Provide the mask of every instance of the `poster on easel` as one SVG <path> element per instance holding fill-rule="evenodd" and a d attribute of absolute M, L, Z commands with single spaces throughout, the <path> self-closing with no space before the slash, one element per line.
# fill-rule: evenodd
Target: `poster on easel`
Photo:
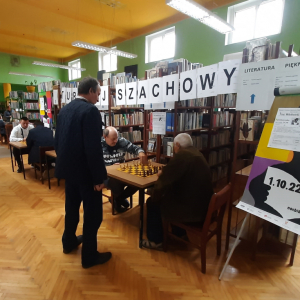
<path fill-rule="evenodd" d="M 245 189 L 244 193 L 237 207 L 247 212 L 277 225 L 296 234 L 300 234 L 300 154 L 299 150 L 300 136 L 297 134 L 300 129 L 300 124 L 298 116 L 300 113 L 300 95 L 295 96 L 283 96 L 275 98 L 261 136 L 248 180 Z"/>
<path fill-rule="evenodd" d="M 50 128 L 53 120 L 51 119 L 53 118 L 52 113 L 52 102 L 51 91 L 46 91 L 48 92 L 43 92 L 39 93 L 40 114 L 40 118 L 44 125 L 44 127 L 46 127 Z"/>

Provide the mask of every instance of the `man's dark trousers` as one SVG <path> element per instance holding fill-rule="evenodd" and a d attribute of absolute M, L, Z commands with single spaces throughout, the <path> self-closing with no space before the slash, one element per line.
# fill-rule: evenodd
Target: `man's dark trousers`
<path fill-rule="evenodd" d="M 82 264 L 88 264 L 95 261 L 97 253 L 97 233 L 103 218 L 102 195 L 102 191 L 99 192 L 94 190 L 93 184 L 76 182 L 70 180 L 66 180 L 65 185 L 65 196 L 66 194 L 65 209 L 66 213 L 65 218 L 65 230 L 62 238 L 63 246 L 64 248 L 69 249 L 76 247 L 77 244 L 76 231 L 79 221 L 79 209 L 82 201 L 83 201 L 84 215 L 83 234 L 82 255 Z"/>

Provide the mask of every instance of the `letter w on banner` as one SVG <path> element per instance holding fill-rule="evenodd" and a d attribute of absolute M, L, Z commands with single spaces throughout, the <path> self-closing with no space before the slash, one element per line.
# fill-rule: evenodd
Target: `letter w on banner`
<path fill-rule="evenodd" d="M 125 83 L 121 83 L 123 84 L 117 84 L 116 87 L 116 104 L 119 105 L 126 105 L 125 87 Z"/>
<path fill-rule="evenodd" d="M 217 95 L 218 71 L 218 64 L 214 64 L 206 67 L 196 69 L 197 71 L 197 98 L 209 97 Z"/>

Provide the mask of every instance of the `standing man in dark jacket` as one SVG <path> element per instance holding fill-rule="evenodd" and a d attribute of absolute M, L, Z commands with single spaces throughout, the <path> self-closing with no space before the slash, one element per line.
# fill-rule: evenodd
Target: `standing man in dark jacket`
<path fill-rule="evenodd" d="M 174 149 L 175 155 L 163 169 L 154 187 L 152 197 L 147 200 L 147 235 L 149 240 L 143 240 L 143 247 L 155 249 L 161 248 L 163 239 L 162 216 L 169 221 L 180 222 L 201 222 L 205 220 L 210 200 L 213 194 L 213 190 L 209 165 L 199 150 L 193 147 L 193 143 L 190 135 L 183 133 L 177 135 L 174 140 Z"/>
<path fill-rule="evenodd" d="M 55 149 L 57 154 L 55 174 L 57 178 L 65 178 L 65 193 L 66 197 L 65 208 L 65 228 L 62 239 L 63 247 L 63 252 L 66 254 L 75 249 L 82 243 L 82 264 L 83 268 L 87 268 L 107 262 L 111 257 L 111 252 L 99 253 L 97 250 L 97 233 L 102 221 L 103 210 L 102 209 L 102 190 L 104 186 L 104 181 L 107 177 L 103 156 L 101 143 L 102 131 L 102 122 L 100 113 L 94 104 L 97 102 L 100 94 L 100 87 L 98 81 L 90 76 L 82 80 L 79 85 L 77 98 L 61 109 L 58 118 L 55 136 Z M 79 221 L 79 210 L 82 200 L 83 202 L 84 215 L 83 234 L 76 237 L 76 231 Z"/>
<path fill-rule="evenodd" d="M 40 121 L 35 121 L 34 123 L 34 127 L 31 131 L 30 129 L 28 136 L 26 140 L 27 146 L 29 152 L 28 161 L 29 164 L 39 163 L 40 161 L 39 152 L 39 147 L 44 147 L 53 146 L 54 148 L 54 143 L 53 132 L 48 128 L 44 127 L 42 122 Z"/>

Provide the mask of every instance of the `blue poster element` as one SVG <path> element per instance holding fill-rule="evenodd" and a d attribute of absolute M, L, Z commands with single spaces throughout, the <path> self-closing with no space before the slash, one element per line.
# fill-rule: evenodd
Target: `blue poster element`
<path fill-rule="evenodd" d="M 255 95 L 253 94 L 249 97 L 251 97 L 251 104 L 254 104 Z"/>

